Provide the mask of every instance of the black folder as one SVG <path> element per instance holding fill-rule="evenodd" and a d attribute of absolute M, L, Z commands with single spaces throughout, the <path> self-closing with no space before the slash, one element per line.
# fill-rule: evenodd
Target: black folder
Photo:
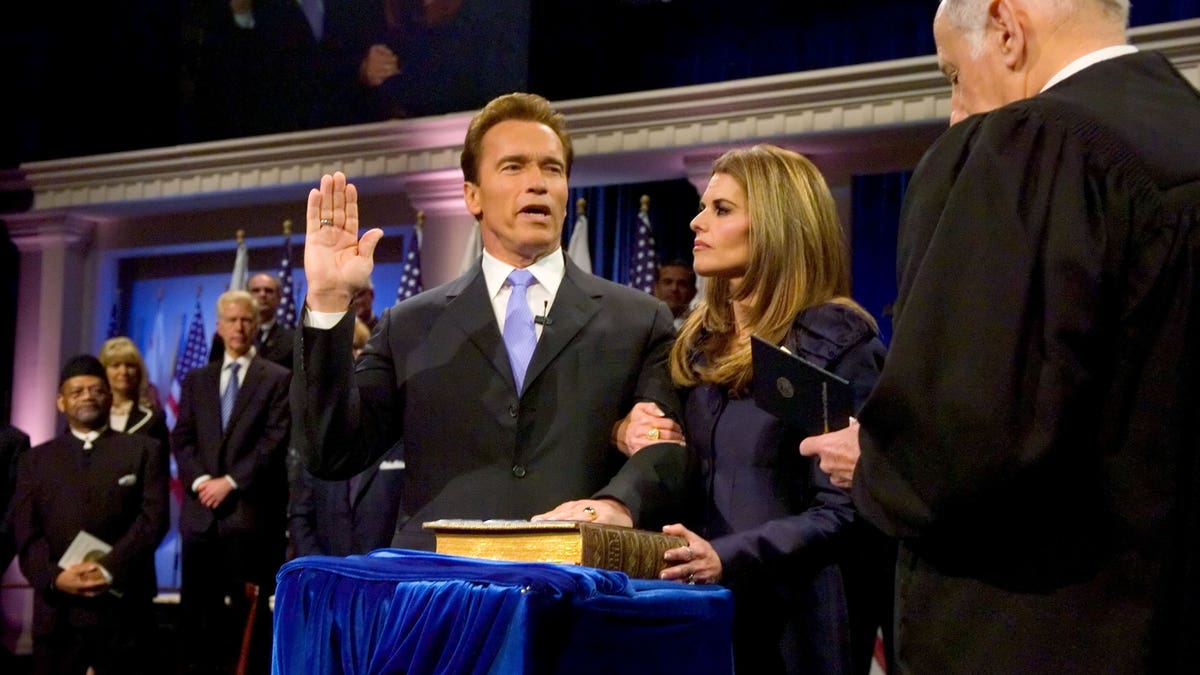
<path fill-rule="evenodd" d="M 757 336 L 751 336 L 753 377 L 751 387 L 756 406 L 809 436 L 846 428 L 853 411 L 853 397 L 849 381 L 836 375 Z"/>

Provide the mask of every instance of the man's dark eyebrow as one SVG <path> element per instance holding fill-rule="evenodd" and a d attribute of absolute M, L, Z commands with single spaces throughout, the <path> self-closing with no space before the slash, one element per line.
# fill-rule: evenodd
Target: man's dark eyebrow
<path fill-rule="evenodd" d="M 525 154 L 510 154 L 499 158 L 496 163 L 499 165 L 512 162 L 520 164 L 525 164 L 529 163 L 530 159 L 529 155 Z"/>

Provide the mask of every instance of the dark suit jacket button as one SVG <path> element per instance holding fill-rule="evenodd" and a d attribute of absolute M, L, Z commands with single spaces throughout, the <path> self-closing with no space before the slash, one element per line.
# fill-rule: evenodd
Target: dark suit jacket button
<path fill-rule="evenodd" d="M 512 472 L 514 476 L 518 478 L 522 478 L 526 476 L 527 472 L 525 467 L 519 464 L 512 467 Z"/>
<path fill-rule="evenodd" d="M 514 419 L 518 417 L 518 406 L 514 404 L 509 406 L 510 417 L 514 418 Z"/>

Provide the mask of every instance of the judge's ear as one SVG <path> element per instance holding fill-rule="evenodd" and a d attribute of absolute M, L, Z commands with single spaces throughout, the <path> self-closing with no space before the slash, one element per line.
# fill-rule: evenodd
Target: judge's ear
<path fill-rule="evenodd" d="M 480 189 L 478 185 L 469 181 L 464 181 L 464 199 L 468 212 L 477 219 L 482 215 L 482 205 L 480 201 L 479 192 Z"/>
<path fill-rule="evenodd" d="M 1019 70 L 1025 65 L 1026 29 L 1029 16 L 1021 0 L 989 0 L 987 10 L 987 39 L 999 41 L 998 49 L 1006 67 L 1010 70 Z"/>
<path fill-rule="evenodd" d="M 56 397 L 56 404 L 57 408 L 60 413 L 66 413 L 66 409 L 65 396 L 60 392 Z"/>

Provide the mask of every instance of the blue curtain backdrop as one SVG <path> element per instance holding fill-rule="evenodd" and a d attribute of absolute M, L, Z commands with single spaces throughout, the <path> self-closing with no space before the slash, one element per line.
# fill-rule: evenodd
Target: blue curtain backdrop
<path fill-rule="evenodd" d="M 852 296 L 877 319 L 884 344 L 889 344 L 892 331 L 892 307 L 897 295 L 897 243 L 898 221 L 903 198 L 911 176 L 911 171 L 884 174 L 855 176 L 852 180 Z"/>
<path fill-rule="evenodd" d="M 641 195 L 650 196 L 649 217 L 654 233 L 659 262 L 680 259 L 691 265 L 693 235 L 688 226 L 696 212 L 699 199 L 693 186 L 685 179 L 643 183 L 570 189 L 567 219 L 563 233 L 563 246 L 569 242 L 577 217 L 576 202 L 581 197 L 585 199 L 589 228 L 589 248 L 592 254 L 593 274 L 625 285 L 629 281 L 630 259 Z"/>

